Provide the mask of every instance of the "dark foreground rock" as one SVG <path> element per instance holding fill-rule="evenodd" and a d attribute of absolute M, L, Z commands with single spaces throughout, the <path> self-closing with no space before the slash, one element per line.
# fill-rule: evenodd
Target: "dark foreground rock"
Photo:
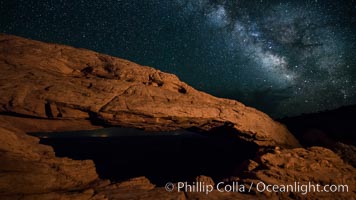
<path fill-rule="evenodd" d="M 94 129 L 103 126 L 119 126 L 139 128 L 150 130 L 171 130 L 192 128 L 213 134 L 216 129 L 222 128 L 234 135 L 236 139 L 254 143 L 260 146 L 264 151 L 235 172 L 238 178 L 230 178 L 247 184 L 251 182 L 262 181 L 272 184 L 284 184 L 288 181 L 306 181 L 311 180 L 316 183 L 349 184 L 349 192 L 341 194 L 314 193 L 306 196 L 315 199 L 327 197 L 331 199 L 355 199 L 355 171 L 353 167 L 344 163 L 336 154 L 324 148 L 298 149 L 287 149 L 301 146 L 298 142 L 283 125 L 274 121 L 265 114 L 235 101 L 217 98 L 198 91 L 183 83 L 175 76 L 147 67 L 140 66 L 131 62 L 86 50 L 59 45 L 42 43 L 8 35 L 0 35 L 0 87 L 1 91 L 0 100 L 0 199 L 7 199 L 137 199 L 265 199 L 269 197 L 284 199 L 300 199 L 305 196 L 293 193 L 276 194 L 272 193 L 221 193 L 215 190 L 208 195 L 201 193 L 166 192 L 165 188 L 153 186 L 145 177 L 134 178 L 125 182 L 112 184 L 108 181 L 99 179 L 92 161 L 77 161 L 66 158 L 57 158 L 51 147 L 40 145 L 38 139 L 27 135 L 26 132 Z M 267 153 L 264 149 L 280 145 L 280 150 Z M 213 183 L 209 177 L 200 176 L 196 179 Z"/>
<path fill-rule="evenodd" d="M 72 191 L 83 191 L 84 196 L 88 196 L 88 192 L 84 190 L 89 189 L 89 185 L 99 180 L 93 161 L 77 161 L 66 158 L 56 158 L 54 153 L 51 147 L 39 144 L 39 139 L 27 135 L 20 129 L 14 128 L 12 124 L 0 119 L 0 195 L 1 199 L 39 199 L 39 197 L 46 200 L 46 196 L 62 196 L 77 196 L 83 192 L 69 192 Z M 32 198 L 33 195 L 38 196 Z"/>
<path fill-rule="evenodd" d="M 256 184 L 262 181 L 265 184 L 282 186 L 289 185 L 296 185 L 295 189 L 300 190 L 297 192 L 288 191 L 276 193 L 264 192 L 265 195 L 275 199 L 306 199 L 304 198 L 313 199 L 356 199 L 356 172 L 355 168 L 347 164 L 337 155 L 331 150 L 321 147 L 312 147 L 307 149 L 301 148 L 280 150 L 279 147 L 268 153 L 263 154 L 255 159 L 249 161 L 245 168 L 241 168 L 240 180 L 248 185 L 252 182 Z M 336 192 L 328 192 L 324 191 L 324 185 L 340 185 Z M 308 185 L 314 185 L 320 184 L 319 191 L 313 187 Z M 259 193 L 256 186 L 251 189 L 257 194 Z M 310 190 L 302 187 L 301 185 L 307 185 Z M 334 188 L 325 188 L 327 190 L 336 189 L 332 186 Z M 262 183 L 259 188 L 263 188 Z"/>
<path fill-rule="evenodd" d="M 342 159 L 346 161 L 354 167 L 356 166 L 356 129 L 355 125 L 356 105 L 348 105 L 350 106 L 345 106 L 335 109 L 316 113 L 304 114 L 300 116 L 290 117 L 279 119 L 279 121 L 286 125 L 291 132 L 295 135 L 302 145 L 307 147 L 314 146 L 320 146 L 328 148 L 332 150 L 339 155 Z"/>

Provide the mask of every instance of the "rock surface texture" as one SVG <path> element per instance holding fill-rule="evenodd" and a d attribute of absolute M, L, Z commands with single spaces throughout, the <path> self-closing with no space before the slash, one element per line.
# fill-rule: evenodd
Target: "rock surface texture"
<path fill-rule="evenodd" d="M 282 125 L 274 121 L 265 114 L 233 100 L 221 99 L 196 90 L 179 80 L 176 76 L 120 59 L 86 50 L 60 45 L 44 43 L 2 34 L 0 38 L 0 122 L 0 199 L 92 199 L 265 199 L 269 197 L 277 199 L 318 199 L 326 197 L 333 199 L 355 199 L 355 192 L 356 173 L 353 167 L 345 163 L 332 151 L 319 147 L 303 149 L 291 133 Z M 147 130 L 170 130 L 194 128 L 213 134 L 210 130 L 221 127 L 227 127 L 236 135 L 236 139 L 254 143 L 261 147 L 263 153 L 258 154 L 236 172 L 238 178 L 231 178 L 247 185 L 251 182 L 263 181 L 270 184 L 284 184 L 291 181 L 304 182 L 310 180 L 316 183 L 349 184 L 349 193 L 314 193 L 304 196 L 298 193 L 285 193 L 281 194 L 267 193 L 246 194 L 242 193 L 221 193 L 215 190 L 208 195 L 201 193 L 167 192 L 163 187 L 157 187 L 144 177 L 133 178 L 125 182 L 113 184 L 108 181 L 98 179 L 93 161 L 77 161 L 66 158 L 57 158 L 52 148 L 38 143 L 39 139 L 26 134 L 26 132 L 47 132 L 56 131 L 94 129 L 103 126 L 118 126 L 140 128 Z M 209 177 L 200 176 L 196 179 L 214 183 Z M 274 151 L 265 151 L 274 147 Z"/>
<path fill-rule="evenodd" d="M 129 61 L 100 54 L 87 50 L 60 45 L 44 43 L 7 35 L 0 35 L 0 72 L 3 76 L 0 80 L 1 91 L 0 102 L 0 112 L 31 118 L 42 119 L 61 120 L 61 124 L 65 122 L 90 120 L 92 124 L 131 127 L 140 128 L 148 130 L 172 130 L 195 127 L 204 130 L 229 124 L 237 131 L 236 135 L 242 139 L 254 142 L 262 146 L 271 146 L 278 145 L 290 147 L 300 146 L 297 141 L 284 126 L 274 121 L 265 114 L 253 108 L 247 107 L 236 101 L 217 98 L 194 89 L 178 79 L 175 75 L 161 72 L 152 68 L 138 65 Z M 66 126 L 62 124 L 59 128 L 66 129 Z M 53 124 L 51 129 L 57 128 Z"/>
<path fill-rule="evenodd" d="M 268 153 L 263 154 L 247 164 L 240 175 L 242 181 L 248 185 L 252 183 L 257 184 L 251 189 L 258 194 L 257 185 L 261 181 L 265 184 L 282 186 L 293 185 L 295 190 L 299 190 L 299 192 L 291 192 L 291 190 L 277 193 L 264 191 L 264 195 L 268 196 L 272 199 L 304 199 L 308 196 L 308 199 L 355 199 L 356 195 L 356 169 L 347 164 L 331 150 L 321 147 L 312 147 L 307 149 L 302 148 L 288 149 L 281 150 L 278 148 Z M 347 185 L 348 191 L 342 186 L 338 185 Z M 331 190 L 335 189 L 337 192 L 324 192 Z M 336 185 L 329 188 L 328 186 L 324 188 L 327 185 Z M 261 183 L 259 189 L 264 187 Z M 320 185 L 318 191 L 316 184 Z"/>
<path fill-rule="evenodd" d="M 20 199 L 26 197 L 25 199 L 38 199 L 37 195 L 44 199 L 46 195 L 50 197 L 60 196 L 67 191 L 81 191 L 68 196 L 80 196 L 81 192 L 88 188 L 89 185 L 99 180 L 93 161 L 77 161 L 66 158 L 56 158 L 52 148 L 48 146 L 38 144 L 40 139 L 27 135 L 21 130 L 13 127 L 17 125 L 0 119 L 0 199 Z M 45 196 L 39 195 L 44 193 Z M 89 194 L 85 193 L 86 197 Z"/>

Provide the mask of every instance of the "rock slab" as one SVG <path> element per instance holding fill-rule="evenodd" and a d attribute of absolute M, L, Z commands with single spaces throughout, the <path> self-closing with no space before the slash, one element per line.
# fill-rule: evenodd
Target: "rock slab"
<path fill-rule="evenodd" d="M 261 146 L 275 146 L 298 147 L 299 143 L 289 131 L 281 124 L 272 120 L 269 116 L 253 108 L 248 107 L 236 101 L 214 97 L 208 94 L 196 90 L 178 79 L 175 75 L 162 72 L 153 68 L 139 65 L 132 62 L 87 50 L 62 45 L 45 43 L 8 35 L 0 34 L 0 72 L 2 76 L 0 83 L 1 94 L 0 99 L 0 113 L 35 119 L 43 119 L 60 120 L 63 124 L 57 129 L 64 130 L 72 129 L 73 125 L 67 126 L 63 125 L 64 122 L 89 120 L 92 125 L 104 125 L 130 127 L 161 131 L 194 128 L 208 131 L 213 128 L 228 125 L 233 127 L 236 132 L 236 136 L 241 139 L 253 142 Z M 41 127 L 42 132 L 46 127 L 46 121 Z M 56 129 L 53 125 L 46 128 L 49 130 Z M 32 126 L 33 131 L 37 131 Z"/>

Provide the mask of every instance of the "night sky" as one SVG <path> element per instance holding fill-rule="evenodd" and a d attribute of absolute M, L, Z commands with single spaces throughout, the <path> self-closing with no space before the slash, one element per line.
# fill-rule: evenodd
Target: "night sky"
<path fill-rule="evenodd" d="M 216 96 L 235 99 L 266 112 L 274 117 L 278 117 L 318 111 L 356 103 L 356 0 L 311 0 L 305 1 L 289 0 L 229 0 L 109 0 L 105 1 L 81 0 L 0 0 L 0 32 L 17 35 L 42 41 L 60 43 L 92 50 L 123 58 L 167 72 L 176 74 L 181 80 L 200 90 L 207 92 Z"/>

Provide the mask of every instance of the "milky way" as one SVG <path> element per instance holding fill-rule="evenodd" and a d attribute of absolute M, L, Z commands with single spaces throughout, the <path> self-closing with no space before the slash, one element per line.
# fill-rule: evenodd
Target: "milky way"
<path fill-rule="evenodd" d="M 126 58 L 144 65 L 148 65 L 177 75 L 184 81 L 198 89 L 223 97 L 236 99 L 248 105 L 256 107 L 274 116 L 278 117 L 335 108 L 344 105 L 356 103 L 356 43 L 355 20 L 356 5 L 353 0 L 331 1 L 322 0 L 304 1 L 260 0 L 256 1 L 190 0 L 173 0 L 169 1 L 157 0 L 137 1 L 122 0 L 101 2 L 89 1 L 72 1 L 62 0 L 57 2 L 47 1 L 25 1 L 1 2 L 1 24 L 0 31 L 46 41 L 61 43 L 87 48 L 120 57 Z"/>

